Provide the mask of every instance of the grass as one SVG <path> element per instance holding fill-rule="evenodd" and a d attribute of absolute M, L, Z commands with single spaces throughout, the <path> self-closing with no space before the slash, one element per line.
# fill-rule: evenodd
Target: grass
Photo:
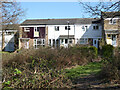
<path fill-rule="evenodd" d="M 75 79 L 79 77 L 88 76 L 86 75 L 96 74 L 100 72 L 101 70 L 102 62 L 94 62 L 90 63 L 84 66 L 78 66 L 75 68 L 70 69 L 66 69 L 66 76 L 70 78 L 71 79 Z"/>
<path fill-rule="evenodd" d="M 9 52 L 0 51 L 0 53 L 5 53 L 6 54 L 7 53 L 8 55 Z"/>

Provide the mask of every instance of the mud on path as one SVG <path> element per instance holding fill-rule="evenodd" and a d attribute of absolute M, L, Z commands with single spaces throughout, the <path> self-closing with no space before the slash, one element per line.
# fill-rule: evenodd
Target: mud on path
<path fill-rule="evenodd" d="M 75 89 L 83 89 L 81 90 L 86 89 L 92 89 L 96 90 L 97 89 L 101 90 L 105 89 L 109 89 L 112 90 L 110 89 L 114 90 L 112 89 L 119 90 L 120 90 L 120 84 L 113 84 L 103 83 L 103 80 L 97 79 L 99 78 L 94 75 L 88 75 L 90 76 L 81 77 L 77 79 L 76 78 L 73 82 L 73 84 L 72 88 Z"/>

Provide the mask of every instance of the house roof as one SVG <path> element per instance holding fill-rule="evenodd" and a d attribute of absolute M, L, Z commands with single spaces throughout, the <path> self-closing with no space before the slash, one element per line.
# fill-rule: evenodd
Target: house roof
<path fill-rule="evenodd" d="M 95 23 L 92 21 L 97 21 L 101 19 L 96 18 L 98 19 L 90 18 L 73 18 L 71 19 L 33 19 L 25 20 L 21 25 L 21 26 L 28 25 L 67 25 L 68 24 L 67 21 L 69 21 L 69 24 L 88 24 Z"/>
<path fill-rule="evenodd" d="M 109 18 L 120 17 L 120 11 L 116 12 L 102 12 L 102 17 L 105 18 Z"/>
<path fill-rule="evenodd" d="M 10 24 L 8 25 L 2 25 L 2 30 L 19 30 L 19 24 Z"/>

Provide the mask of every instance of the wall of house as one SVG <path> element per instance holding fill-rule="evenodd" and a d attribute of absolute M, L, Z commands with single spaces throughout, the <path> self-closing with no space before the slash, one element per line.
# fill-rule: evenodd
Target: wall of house
<path fill-rule="evenodd" d="M 83 38 L 102 38 L 102 25 L 98 24 L 82 24 L 84 25 L 70 25 L 71 30 L 70 28 L 69 33 L 69 35 L 74 35 L 75 40 L 74 41 L 75 44 L 77 44 L 78 39 Z M 65 26 L 68 26 L 66 25 L 49 25 L 48 28 L 48 39 L 56 39 L 54 40 L 59 39 L 59 36 L 62 35 L 68 35 L 68 30 L 65 30 Z M 59 26 L 59 31 L 55 31 L 55 26 Z M 98 25 L 99 27 L 99 29 L 95 29 L 97 30 L 93 29 L 93 26 L 97 26 Z M 85 28 L 83 31 L 82 27 L 85 26 L 87 26 L 88 29 L 86 30 Z"/>
<path fill-rule="evenodd" d="M 106 35 L 106 43 L 114 46 L 119 46 L 119 34 L 118 33 L 114 33 L 114 29 L 115 30 L 119 30 L 119 21 L 120 19 L 117 17 L 113 18 L 109 18 L 104 19 L 104 30 L 108 31 L 106 30 L 110 31 L 109 30 L 111 31 L 111 35 L 113 35 L 113 34 L 116 35 L 116 45 L 113 45 L 113 41 L 112 38 L 108 38 L 107 35 L 109 34 L 110 36 L 110 33 L 105 33 Z M 110 21 L 112 19 L 114 19 L 112 20 L 116 19 L 116 24 L 111 24 Z M 114 39 L 114 41 L 115 41 L 115 40 Z M 112 33 L 112 32 L 113 32 L 113 33 Z"/>
<path fill-rule="evenodd" d="M 60 35 L 68 35 L 68 30 L 65 30 L 65 26 L 68 26 L 66 25 L 48 25 L 48 39 L 58 39 Z M 68 25 L 70 26 L 69 35 L 74 35 L 75 33 L 74 25 Z M 55 26 L 59 26 L 59 31 L 55 31 Z"/>
<path fill-rule="evenodd" d="M 74 35 L 74 38 L 76 39 L 72 39 L 73 43 L 76 44 L 77 44 L 77 40 L 81 38 L 88 38 L 92 40 L 89 41 L 93 40 L 91 38 L 102 38 L 102 26 L 99 24 L 83 24 L 81 25 L 68 25 L 70 26 L 69 35 Z M 45 45 L 48 45 L 49 43 L 49 39 L 53 40 L 54 38 L 55 40 L 59 39 L 59 36 L 62 35 L 68 35 L 68 30 L 65 30 L 65 26 L 69 26 L 67 25 L 47 25 L 43 27 L 40 27 L 40 31 L 41 30 L 43 30 L 43 34 L 42 31 L 39 33 L 41 34 L 40 37 L 37 38 L 45 38 L 46 42 L 45 40 Z M 34 28 L 32 28 L 36 26 L 31 26 L 30 29 L 29 35 L 28 33 L 26 37 L 24 35 L 25 35 L 24 28 L 22 28 L 22 31 L 20 31 L 20 39 L 21 37 L 24 38 L 30 38 L 31 40 L 32 41 L 28 43 L 33 43 L 30 45 L 33 45 L 34 39 L 35 39 L 33 35 L 34 33 Z M 99 29 L 93 29 L 93 26 L 99 26 Z M 59 30 L 57 30 L 59 31 L 55 30 L 55 26 L 59 26 Z M 22 43 L 19 41 L 20 45 L 18 46 L 21 48 Z M 85 29 L 83 30 L 82 26 L 83 28 L 83 25 Z M 87 31 L 85 27 L 85 26 L 87 26 Z M 22 32 L 23 35 L 22 36 L 21 33 Z M 38 25 L 37 27 L 39 27 Z M 53 43 L 52 41 L 51 43 Z M 30 36 L 31 35 L 33 36 Z M 44 37 L 41 37 L 42 36 Z"/>
<path fill-rule="evenodd" d="M 116 24 L 111 24 L 109 23 L 111 18 L 108 18 L 104 20 L 104 30 L 118 30 L 118 18 L 114 18 L 112 19 L 116 19 Z"/>
<path fill-rule="evenodd" d="M 45 45 L 48 46 L 48 26 L 46 26 L 45 31 L 45 42 L 46 40 Z"/>
<path fill-rule="evenodd" d="M 37 38 L 45 38 L 45 27 L 38 27 L 39 31 L 39 37 L 34 37 L 34 27 L 27 27 L 31 29 L 30 30 L 29 32 L 25 32 L 24 30 L 24 26 L 22 29 L 23 35 L 22 33 L 22 38 L 32 38 L 30 39 Z"/>
<path fill-rule="evenodd" d="M 85 24 L 81 25 L 75 25 L 75 31 L 76 29 L 75 34 L 75 39 L 86 38 L 102 38 L 102 26 L 99 24 Z M 100 28 L 95 30 L 94 31 L 93 26 L 95 26 L 98 25 L 99 27 Z M 88 29 L 86 30 L 87 29 L 83 30 L 82 28 L 83 26 L 87 26 Z M 76 41 L 76 43 L 77 43 L 77 42 Z"/>

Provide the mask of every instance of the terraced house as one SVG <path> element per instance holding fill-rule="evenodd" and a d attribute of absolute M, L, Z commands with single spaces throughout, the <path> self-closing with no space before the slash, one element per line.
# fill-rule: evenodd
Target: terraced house
<path fill-rule="evenodd" d="M 115 46 L 113 47 L 120 46 L 120 12 L 104 12 L 103 11 L 102 16 L 104 20 L 104 24 L 103 28 L 104 26 L 105 37 L 106 43 Z"/>
<path fill-rule="evenodd" d="M 92 45 L 98 48 L 99 46 L 99 41 L 101 40 L 102 36 L 102 28 L 101 21 L 100 19 L 90 18 L 73 18 L 71 19 L 39 19 L 25 20 L 20 26 L 21 30 L 20 28 L 19 45 L 19 49 L 22 48 L 27 48 L 27 49 L 32 47 L 37 48 L 40 46 L 44 46 L 59 47 L 68 47 L 70 45 L 72 46 L 76 44 L 85 44 Z"/>
<path fill-rule="evenodd" d="M 18 50 L 18 40 L 19 34 L 18 36 L 19 25 L 13 25 L 9 24 L 11 25 L 6 25 L 2 26 L 2 30 L 0 32 L 0 51 L 7 51 L 12 52 L 16 50 L 17 48 Z"/>

